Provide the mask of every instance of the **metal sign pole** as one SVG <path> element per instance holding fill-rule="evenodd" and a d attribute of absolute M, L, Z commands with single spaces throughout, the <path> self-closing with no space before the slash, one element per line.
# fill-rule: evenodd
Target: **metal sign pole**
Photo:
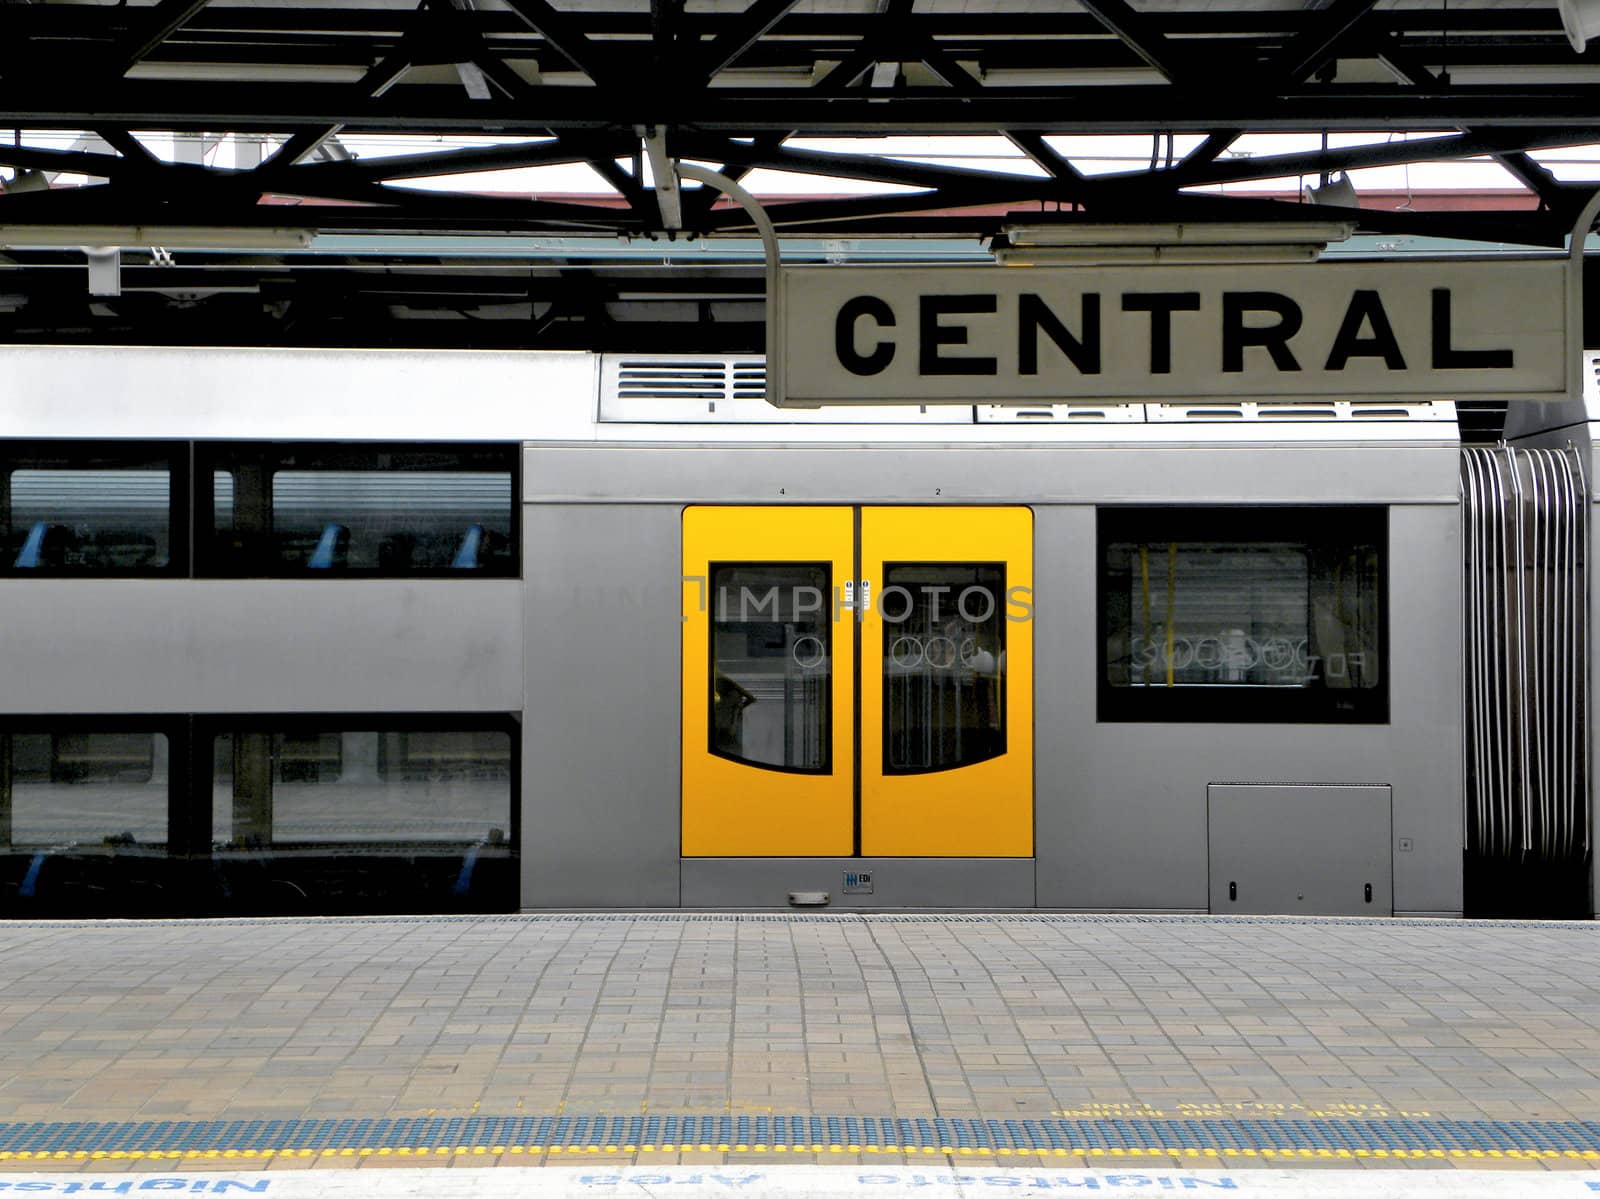
<path fill-rule="evenodd" d="M 1582 401 L 1584 387 L 1583 368 L 1584 339 L 1583 318 L 1583 256 L 1588 235 L 1600 213 L 1600 189 L 1596 189 L 1580 212 L 1572 228 L 1568 249 L 1567 298 L 1567 346 L 1568 396 L 1574 401 Z"/>
<path fill-rule="evenodd" d="M 777 407 L 783 407 L 782 282 L 780 267 L 780 249 L 773 224 L 760 203 L 747 191 L 729 177 L 704 167 L 681 162 L 676 165 L 678 176 L 695 180 L 717 188 L 736 202 L 750 215 L 761 238 L 764 251 L 766 291 L 766 401 Z"/>

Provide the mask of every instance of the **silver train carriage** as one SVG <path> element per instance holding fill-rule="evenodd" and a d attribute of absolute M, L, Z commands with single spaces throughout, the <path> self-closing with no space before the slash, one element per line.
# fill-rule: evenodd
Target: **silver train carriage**
<path fill-rule="evenodd" d="M 1162 403 L 777 411 L 764 404 L 761 358 L 532 353 L 14 347 L 0 349 L 0 915 L 60 915 L 776 907 L 1581 915 L 1594 912 L 1587 589 L 1596 389 L 1579 405 L 1513 408 L 1507 447 L 1464 450 L 1450 403 Z"/>

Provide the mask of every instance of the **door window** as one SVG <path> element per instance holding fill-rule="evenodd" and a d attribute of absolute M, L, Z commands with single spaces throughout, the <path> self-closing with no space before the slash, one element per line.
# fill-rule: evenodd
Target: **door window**
<path fill-rule="evenodd" d="M 792 772 L 827 772 L 830 768 L 832 663 L 831 659 L 830 572 L 826 564 L 788 563 L 712 564 L 710 581 L 713 610 L 710 673 L 710 715 L 711 753 L 747 764 Z"/>
<path fill-rule="evenodd" d="M 884 679 L 883 768 L 885 774 L 913 774 L 953 769 L 1001 756 L 1005 751 L 1005 566 L 997 563 L 885 563 L 884 584 L 876 600 L 882 620 L 882 666 Z"/>

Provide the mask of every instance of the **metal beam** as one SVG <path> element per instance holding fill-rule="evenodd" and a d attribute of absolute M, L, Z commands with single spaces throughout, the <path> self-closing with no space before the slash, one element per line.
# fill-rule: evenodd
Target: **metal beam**
<path fill-rule="evenodd" d="M 110 178 L 137 168 L 128 158 L 85 151 L 48 149 L 28 146 L 22 146 L 0 141 L 0 163 L 20 168 Z"/>
<path fill-rule="evenodd" d="M 902 216 L 951 208 L 985 206 L 1027 202 L 1027 197 L 994 189 L 984 189 L 961 193 L 935 192 L 905 195 L 793 201 L 766 205 L 768 214 L 778 228 L 811 231 L 817 227 L 844 228 L 855 222 L 888 216 Z M 712 212 L 707 224 L 712 232 L 743 231 L 753 228 L 750 217 L 739 208 Z M 991 232 L 996 219 L 987 216 L 976 224 Z M 1018 180 L 1024 184 L 1038 181 Z"/>
<path fill-rule="evenodd" d="M 1084 178 L 1067 164 L 1072 174 L 1058 177 L 1072 186 L 1068 190 L 1054 189 L 1052 198 L 1064 199 L 1119 192 L 1146 181 L 1170 179 L 1175 187 L 1257 180 L 1405 163 L 1449 160 L 1495 153 L 1504 148 L 1505 138 L 1495 135 L 1486 138 L 1461 135 L 1382 143 L 1302 153 L 1241 158 L 1157 172 L 1135 171 Z M 821 151 L 793 150 L 770 144 L 731 142 L 686 133 L 681 143 L 688 153 L 783 170 L 932 188 L 987 182 L 1041 182 L 1003 172 L 988 172 Z M 1599 119 L 1592 126 L 1541 131 L 1540 136 L 1521 140 L 1529 149 L 1600 139 Z M 1020 132 L 1009 135 L 1020 142 L 1036 142 L 1039 149 L 1054 153 L 1037 133 Z"/>
<path fill-rule="evenodd" d="M 1226 152 L 1245 131 L 1239 128 L 1212 130 L 1202 142 L 1189 152 L 1172 170 L 1176 173 L 1213 162 Z"/>
<path fill-rule="evenodd" d="M 1507 139 L 1493 131 L 1479 131 L 1478 135 L 1467 134 L 1373 144 L 1291 154 L 1239 158 L 1151 174 L 1142 171 L 1096 176 L 1096 182 L 1110 184 L 1173 177 L 1177 186 L 1249 181 L 1300 175 L 1331 173 L 1377 166 L 1444 161 L 1501 153 Z M 1568 129 L 1542 131 L 1539 137 L 1523 140 L 1522 144 L 1532 149 L 1600 138 L 1600 119 L 1586 130 Z"/>
<path fill-rule="evenodd" d="M 94 130 L 98 136 L 121 155 L 130 165 L 158 168 L 165 165 L 154 155 L 130 132 L 124 129 L 110 128 L 102 128 Z"/>
<path fill-rule="evenodd" d="M 809 94 L 818 96 L 839 95 L 854 87 L 865 73 L 877 63 L 881 51 L 878 38 L 870 38 L 851 51 L 811 88 Z"/>
<path fill-rule="evenodd" d="M 709 81 L 734 62 L 790 12 L 799 0 L 756 0 L 736 19 L 733 24 L 715 37 L 692 69 L 695 76 L 702 80 Z"/>
<path fill-rule="evenodd" d="M 639 180 L 621 169 L 613 159 L 620 153 L 625 154 L 634 147 L 613 147 L 607 144 L 609 139 L 591 132 L 570 134 L 563 140 L 573 148 L 583 147 L 579 160 L 584 162 L 625 199 L 631 209 L 641 218 L 653 207 L 650 197 Z M 520 102 L 528 96 L 532 88 L 504 62 L 485 53 L 478 60 L 478 64 L 512 101 Z"/>
<path fill-rule="evenodd" d="M 126 37 L 111 47 L 106 57 L 106 74 L 121 78 L 132 66 L 142 61 L 168 37 L 204 7 L 208 0 L 160 0 Z"/>
<path fill-rule="evenodd" d="M 1555 207 L 1567 201 L 1567 194 L 1562 184 L 1548 171 L 1522 152 L 1514 150 L 1490 151 L 1502 167 L 1549 206 Z M 1448 90 L 1448 83 L 1413 56 L 1390 41 L 1380 53 L 1380 61 L 1399 77 L 1432 94 L 1442 94 Z M 1469 128 L 1463 131 L 1469 136 L 1482 136 L 1485 130 Z"/>
<path fill-rule="evenodd" d="M 310 163 L 294 168 L 296 172 L 327 172 L 375 181 L 442 176 L 479 171 L 488 171 L 583 161 L 586 156 L 560 140 L 553 140 L 522 145 L 475 147 L 433 153 L 350 160 L 331 163 Z"/>
<path fill-rule="evenodd" d="M 983 90 L 983 83 L 932 38 L 918 37 L 910 42 L 910 54 L 923 63 L 948 86 L 963 94 L 974 95 Z"/>
<path fill-rule="evenodd" d="M 364 6 L 353 2 L 328 7 L 243 5 L 234 0 L 219 0 L 190 21 L 185 35 L 208 38 L 237 31 L 241 45 L 257 45 L 267 36 L 294 35 L 315 37 L 318 43 L 395 35 L 408 14 L 404 8 Z M 1239 3 L 1226 9 L 1203 3 L 1149 5 L 1159 12 L 1159 31 L 1170 45 L 1178 36 L 1201 39 L 1219 37 L 1281 47 L 1288 38 L 1315 25 L 1324 9 L 1307 0 L 1300 6 Z M 1104 19 L 1062 5 L 1002 8 L 943 6 L 914 14 L 917 27 L 938 37 L 1058 37 L 1071 40 L 1092 38 L 1107 28 Z M 1509 54 L 1566 44 L 1555 7 L 1507 5 L 1471 7 L 1452 5 L 1448 13 L 1451 43 L 1466 48 L 1490 40 Z M 103 46 L 128 35 L 131 21 L 151 7 L 93 6 L 82 11 L 41 4 L 36 12 L 24 13 L 26 30 L 53 41 L 76 36 Z M 858 38 L 881 16 L 873 5 L 821 5 L 791 15 L 784 35 L 810 40 L 829 37 Z M 649 37 L 652 18 L 646 5 L 562 9 L 572 26 L 589 37 Z M 1394 5 L 1372 12 L 1371 25 L 1381 33 L 1405 32 L 1419 37 L 1436 35 L 1441 28 L 1440 5 Z M 740 11 L 704 5 L 685 16 L 683 29 L 699 39 L 739 19 Z M 526 29 L 524 19 L 497 8 L 483 11 L 485 31 L 499 37 Z M 1157 24 L 1149 14 L 1140 13 L 1147 28 Z"/>
<path fill-rule="evenodd" d="M 1149 16 L 1134 9 L 1124 0 L 1080 0 L 1084 7 L 1141 59 L 1172 83 L 1188 82 L 1191 74 L 1190 64 L 1182 51 L 1156 29 Z"/>
<path fill-rule="evenodd" d="M 607 53 L 583 32 L 573 15 L 557 9 L 545 0 L 505 0 L 506 4 L 570 62 L 597 84 L 616 82 L 620 87 L 625 84 Z"/>
<path fill-rule="evenodd" d="M 722 194 L 710 187 L 702 187 L 694 191 L 683 193 L 682 203 L 686 223 L 692 228 L 697 228 L 704 217 L 712 211 Z M 755 156 L 767 155 L 780 148 L 787 137 L 786 133 L 765 133 L 753 139 L 750 148 Z M 738 182 L 754 167 L 755 162 L 737 163 L 721 161 L 717 169 L 718 173 Z"/>
<path fill-rule="evenodd" d="M 759 148 L 755 145 L 685 132 L 676 140 L 680 155 L 692 157 L 716 157 L 726 161 L 800 173 L 933 189 L 994 184 L 1012 191 L 1015 184 L 1022 188 L 1054 189 L 1054 181 L 1009 173 L 908 162 L 864 155 L 787 148 Z"/>
<path fill-rule="evenodd" d="M 323 142 L 339 133 L 342 127 L 342 123 L 332 123 L 317 128 L 297 130 L 271 155 L 254 170 L 263 174 L 268 174 L 283 166 L 292 166 L 312 155 Z M 376 98 L 382 95 L 410 69 L 411 63 L 410 53 L 404 48 L 373 66 L 353 88 L 357 93 L 368 98 Z"/>
<path fill-rule="evenodd" d="M 142 197 L 104 185 L 0 197 L 0 225 L 144 225 L 246 228 L 278 228 L 287 224 L 311 224 L 326 232 L 393 233 L 397 232 L 542 234 L 558 232 L 616 234 L 644 233 L 646 225 L 625 207 L 532 200 L 516 197 L 464 196 L 352 183 L 345 186 L 319 186 L 306 192 L 311 197 L 347 201 L 344 205 L 316 206 L 314 222 L 305 219 L 311 209 L 258 204 L 239 194 L 200 189 L 188 196 Z"/>
<path fill-rule="evenodd" d="M 1374 7 L 1376 0 L 1334 0 L 1325 8 L 1317 10 L 1309 26 L 1294 37 L 1266 67 L 1268 77 L 1296 82 L 1306 79 L 1322 67 L 1334 54 L 1339 45 Z"/>
<path fill-rule="evenodd" d="M 886 123 L 903 134 L 972 133 L 1016 129 L 1051 133 L 1206 132 L 1222 127 L 1304 131 L 1438 130 L 1471 127 L 1536 130 L 1553 125 L 1584 126 L 1600 111 L 1600 85 L 1457 86 L 1441 97 L 1390 85 L 1306 87 L 1264 100 L 1254 94 L 1214 87 L 1193 90 L 1143 85 L 1116 88 L 1115 101 L 1105 88 L 985 88 L 976 96 L 952 96 L 949 87 L 909 88 L 896 93 L 892 117 L 868 96 L 823 97 L 789 88 L 683 90 L 660 96 L 629 88 L 578 93 L 568 86 L 530 86 L 520 101 L 471 101 L 458 89 L 406 88 L 364 98 L 361 86 L 264 83 L 209 83 L 201 87 L 128 79 L 108 88 L 77 88 L 50 81 L 0 82 L 0 110 L 22 127 L 58 128 L 108 127 L 270 131 L 291 127 L 346 127 L 355 132 L 398 131 L 480 133 L 488 126 L 505 135 L 540 134 L 549 129 L 630 128 L 640 124 L 695 126 L 747 135 L 767 130 L 797 130 L 803 134 L 882 133 Z"/>
<path fill-rule="evenodd" d="M 1007 138 L 1054 178 L 1076 184 L 1084 183 L 1084 176 L 1072 163 L 1047 144 L 1043 135 L 1035 131 L 1013 131 L 1007 133 Z"/>
<path fill-rule="evenodd" d="M 1500 165 L 1546 204 L 1555 207 L 1571 200 L 1574 196 L 1553 174 L 1522 151 L 1493 152 L 1493 156 Z"/>

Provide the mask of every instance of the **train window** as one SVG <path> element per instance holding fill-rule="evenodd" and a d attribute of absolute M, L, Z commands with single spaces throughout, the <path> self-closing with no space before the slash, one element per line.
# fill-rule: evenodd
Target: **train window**
<path fill-rule="evenodd" d="M 1004 671 L 1005 667 L 1005 577 L 1003 564 L 947 563 L 886 563 L 882 590 L 876 599 L 883 625 L 882 666 L 884 677 L 884 773 L 913 774 L 957 768 L 1002 755 L 1005 751 Z"/>
<path fill-rule="evenodd" d="M 1098 710 L 1103 721 L 1145 721 L 1382 723 L 1388 720 L 1385 569 L 1387 512 L 1382 507 L 1296 508 L 1219 508 L 1101 509 L 1099 516 L 1101 666 Z"/>
<path fill-rule="evenodd" d="M 512 446 L 395 445 L 391 446 L 202 444 L 197 450 L 198 478 L 211 480 L 197 500 L 201 511 L 202 573 L 214 575 L 403 577 L 425 575 L 450 577 L 515 576 L 518 570 L 515 490 L 516 452 Z"/>
<path fill-rule="evenodd" d="M 9 743 L 8 752 L 1 756 L 9 767 L 9 780 L 0 835 L 10 847 L 47 848 L 54 852 L 92 848 L 164 848 L 167 838 L 168 749 L 166 736 L 158 733 L 65 731 L 0 734 Z"/>
<path fill-rule="evenodd" d="M 13 576 L 110 575 L 167 575 L 184 571 L 183 450 L 167 444 L 49 443 L 0 443 L 0 570 Z"/>
<path fill-rule="evenodd" d="M 211 863 L 230 907 L 261 911 L 369 911 L 498 910 L 515 906 L 516 885 L 513 825 L 515 761 L 511 730 L 433 726 L 347 728 L 298 724 L 288 729 L 232 728 L 212 735 Z"/>
<path fill-rule="evenodd" d="M 831 763 L 831 569 L 824 563 L 713 563 L 709 572 L 713 610 L 709 688 L 711 753 L 741 762 L 785 771 L 827 773 Z"/>
<path fill-rule="evenodd" d="M 37 914 L 64 916 L 171 914 L 181 902 L 168 855 L 170 786 L 172 756 L 167 735 L 151 730 L 88 728 L 74 722 L 66 727 L 30 726 L 0 729 L 0 915 Z"/>

